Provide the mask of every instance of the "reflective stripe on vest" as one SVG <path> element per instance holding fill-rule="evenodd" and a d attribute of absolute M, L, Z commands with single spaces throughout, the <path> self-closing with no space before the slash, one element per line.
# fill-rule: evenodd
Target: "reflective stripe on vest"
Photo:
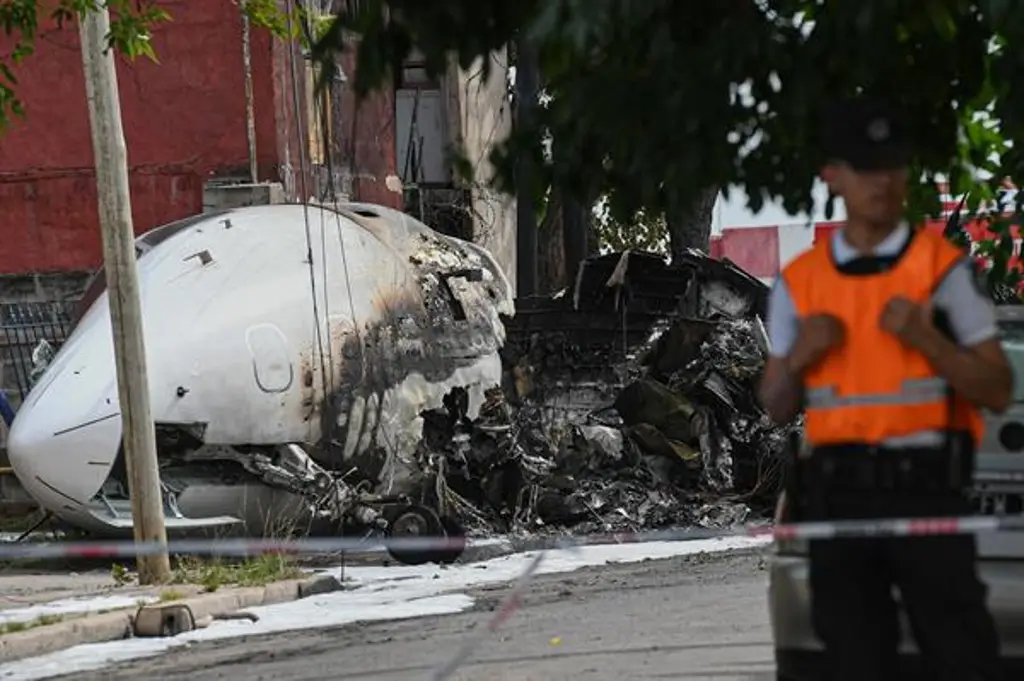
<path fill-rule="evenodd" d="M 928 377 L 930 378 L 905 379 L 901 384 L 901 391 L 897 393 L 868 394 L 840 396 L 832 385 L 808 389 L 805 394 L 806 407 L 812 409 L 829 409 L 850 406 L 901 405 L 927 404 L 947 399 L 948 382 L 940 377 Z"/>

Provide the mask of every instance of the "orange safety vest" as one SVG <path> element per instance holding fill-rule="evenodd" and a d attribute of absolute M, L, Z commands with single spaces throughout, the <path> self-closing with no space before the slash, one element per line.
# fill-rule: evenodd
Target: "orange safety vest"
<path fill-rule="evenodd" d="M 947 381 L 934 370 L 924 355 L 908 347 L 880 327 L 879 320 L 887 301 L 899 294 L 918 304 L 926 303 L 944 277 L 964 254 L 939 234 L 923 230 L 915 232 L 905 250 L 889 269 L 879 273 L 854 275 L 842 272 L 832 259 L 830 239 L 824 239 L 787 266 L 782 273 L 799 317 L 822 313 L 836 316 L 845 326 L 844 341 L 804 374 L 805 438 L 811 446 L 855 442 L 876 445 L 891 438 L 927 430 L 971 432 L 976 445 L 984 432 L 980 411 L 957 395 L 951 421 Z"/>

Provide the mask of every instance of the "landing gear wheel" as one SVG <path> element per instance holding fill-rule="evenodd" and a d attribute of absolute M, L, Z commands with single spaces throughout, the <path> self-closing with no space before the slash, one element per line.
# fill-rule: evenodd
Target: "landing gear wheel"
<path fill-rule="evenodd" d="M 436 513 L 429 508 L 413 504 L 394 507 L 385 512 L 389 530 L 388 534 L 389 538 L 437 537 L 442 538 L 446 536 L 444 526 Z M 419 549 L 399 548 L 388 546 L 388 554 L 398 562 L 409 565 L 420 565 L 436 560 L 434 555 L 444 551 L 437 549 Z"/>
<path fill-rule="evenodd" d="M 409 537 L 434 537 L 447 539 L 449 545 L 434 549 L 420 549 L 388 548 L 388 552 L 396 561 L 410 565 L 417 565 L 433 562 L 440 564 L 450 564 L 456 561 L 464 552 L 466 544 L 465 530 L 455 519 L 448 517 L 441 519 L 435 511 L 427 507 L 414 504 L 393 507 L 384 512 L 388 523 L 390 537 L 396 538 Z"/>
<path fill-rule="evenodd" d="M 448 545 L 444 548 L 436 552 L 435 561 L 441 564 L 449 564 L 453 563 L 461 556 L 465 549 L 466 545 L 466 536 L 465 529 L 453 518 L 444 516 L 441 520 L 445 534 L 449 541 Z"/>

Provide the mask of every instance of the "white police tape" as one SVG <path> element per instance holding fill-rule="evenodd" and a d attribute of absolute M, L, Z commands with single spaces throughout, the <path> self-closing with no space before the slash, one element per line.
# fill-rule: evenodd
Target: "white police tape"
<path fill-rule="evenodd" d="M 248 538 L 222 538 L 170 540 L 165 544 L 157 542 L 136 542 L 132 540 L 48 542 L 0 542 L 0 560 L 23 560 L 61 558 L 126 558 L 164 553 L 218 556 L 248 556 L 268 553 L 307 554 L 372 551 L 382 549 L 396 549 L 406 551 L 460 551 L 468 543 L 464 537 L 409 537 L 309 537 L 290 539 Z M 777 541 L 845 538 L 850 537 L 908 537 L 934 535 L 973 534 L 1002 531 L 1024 531 L 1024 515 L 1018 516 L 978 516 L 850 520 L 769 525 L 745 525 L 723 529 L 689 528 L 632 532 L 616 532 L 542 538 L 528 548 L 534 550 L 615 543 L 673 542 L 732 537 L 770 537 Z"/>

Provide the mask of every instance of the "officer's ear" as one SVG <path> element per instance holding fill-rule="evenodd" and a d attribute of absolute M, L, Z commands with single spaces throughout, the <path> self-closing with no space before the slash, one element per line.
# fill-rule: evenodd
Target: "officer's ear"
<path fill-rule="evenodd" d="M 840 195 L 842 187 L 840 168 L 838 164 L 832 163 L 827 163 L 822 168 L 820 172 L 820 177 L 826 184 L 830 192 L 834 195 Z"/>

